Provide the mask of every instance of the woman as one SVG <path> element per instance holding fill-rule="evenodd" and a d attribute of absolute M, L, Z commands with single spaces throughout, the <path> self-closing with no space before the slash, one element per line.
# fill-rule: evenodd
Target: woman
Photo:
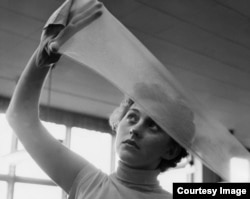
<path fill-rule="evenodd" d="M 89 6 L 81 17 L 77 16 L 73 19 L 71 24 L 64 29 L 59 25 L 47 28 L 42 35 L 41 42 L 29 61 L 19 80 L 7 112 L 7 119 L 26 149 L 41 167 L 64 191 L 68 193 L 70 198 L 96 198 L 109 199 L 113 198 L 117 199 L 122 198 L 144 198 L 161 199 L 171 198 L 171 195 L 160 187 L 157 178 L 158 174 L 170 167 L 174 167 L 181 158 L 187 155 L 186 151 L 162 130 L 144 111 L 138 104 L 134 103 L 131 99 L 127 99 L 115 110 L 110 119 L 111 128 L 116 132 L 116 149 L 120 159 L 119 166 L 116 172 L 108 176 L 97 169 L 83 158 L 68 149 L 50 135 L 42 124 L 39 118 L 39 100 L 42 88 L 48 73 L 54 64 L 59 60 L 60 56 L 57 52 L 58 46 L 66 40 L 69 35 L 86 26 L 101 15 L 101 4 Z"/>

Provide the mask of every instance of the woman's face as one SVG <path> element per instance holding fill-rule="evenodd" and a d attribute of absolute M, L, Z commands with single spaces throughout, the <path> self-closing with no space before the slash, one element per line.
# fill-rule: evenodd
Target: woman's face
<path fill-rule="evenodd" d="M 163 158 L 167 159 L 173 140 L 149 117 L 146 114 L 142 109 L 142 108 L 135 104 L 133 104 L 117 126 L 116 145 L 116 150 L 119 156 L 121 161 L 128 166 L 139 169 L 156 169 L 162 159 Z"/>

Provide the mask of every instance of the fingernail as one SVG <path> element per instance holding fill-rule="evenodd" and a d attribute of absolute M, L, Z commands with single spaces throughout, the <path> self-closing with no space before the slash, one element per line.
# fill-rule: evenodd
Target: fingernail
<path fill-rule="evenodd" d="M 98 3 L 96 6 L 98 8 L 100 8 L 104 5 L 102 3 Z"/>
<path fill-rule="evenodd" d="M 58 46 L 56 42 L 52 42 L 48 44 L 50 45 L 48 46 L 50 51 L 54 53 L 57 52 L 58 52 Z"/>

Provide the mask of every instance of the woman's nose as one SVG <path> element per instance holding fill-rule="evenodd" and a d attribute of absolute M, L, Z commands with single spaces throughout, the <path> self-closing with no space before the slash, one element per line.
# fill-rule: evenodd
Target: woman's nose
<path fill-rule="evenodd" d="M 145 129 L 143 124 L 137 123 L 136 125 L 132 126 L 129 132 L 132 136 L 141 137 L 142 136 Z"/>

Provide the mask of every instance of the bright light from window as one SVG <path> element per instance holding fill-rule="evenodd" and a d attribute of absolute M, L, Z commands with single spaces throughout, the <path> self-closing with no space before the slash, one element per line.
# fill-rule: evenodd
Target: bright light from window
<path fill-rule="evenodd" d="M 12 130 L 9 126 L 4 114 L 0 114 L 0 125 L 1 129 L 0 136 L 0 174 L 7 174 L 8 172 L 8 170 L 9 162 L 4 162 L 5 159 L 2 159 L 2 158 L 10 153 L 11 147 L 11 142 L 12 134 L 13 136 Z"/>
<path fill-rule="evenodd" d="M 66 133 L 66 129 L 65 125 L 58 124 L 49 122 L 42 122 L 48 130 L 52 136 L 56 138 L 58 140 L 64 140 L 65 138 Z"/>
<path fill-rule="evenodd" d="M 7 183 L 2 181 L 0 181 L 0 198 L 3 199 L 7 198 Z"/>
<path fill-rule="evenodd" d="M 171 193 L 172 193 L 173 189 L 173 183 L 181 182 L 180 183 L 190 182 L 191 178 L 191 174 L 194 173 L 194 167 L 188 163 L 189 159 L 190 158 L 183 158 L 182 161 L 177 164 L 177 167 L 173 168 L 171 168 L 168 170 L 162 173 L 158 176 L 158 180 L 159 180 L 161 186 L 166 190 Z"/>
<path fill-rule="evenodd" d="M 36 163 L 30 156 L 31 155 L 26 155 L 29 157 L 18 164 L 16 166 L 16 174 L 17 176 L 26 177 L 42 179 L 50 179 L 47 175 Z"/>
<path fill-rule="evenodd" d="M 48 176 L 37 164 L 30 156 L 31 155 L 26 155 L 25 159 L 17 165 L 16 170 L 16 175 L 18 176 L 35 178 L 44 179 L 50 179 Z M 66 131 L 66 127 L 63 125 L 59 125 L 54 123 L 44 122 L 43 121 L 44 126 L 48 129 L 49 133 L 54 137 L 59 140 L 63 140 L 65 139 Z M 23 145 L 19 142 L 18 143 L 18 149 L 20 150 L 24 149 Z"/>
<path fill-rule="evenodd" d="M 158 176 L 158 179 L 162 188 L 166 190 L 171 193 L 172 193 L 173 187 L 173 183 L 176 182 L 189 182 L 188 179 L 189 179 L 188 176 L 189 173 L 186 168 L 182 168 L 180 169 L 170 169 L 170 170 L 163 173 Z"/>
<path fill-rule="evenodd" d="M 62 195 L 62 192 L 60 188 L 55 186 L 49 186 L 32 184 L 16 183 L 15 182 L 15 186 L 14 199 L 46 199 L 61 199 Z"/>
<path fill-rule="evenodd" d="M 0 124 L 1 128 L 0 139 L 0 156 L 5 155 L 9 153 L 11 148 L 11 143 L 12 131 L 7 122 L 4 114 L 0 114 Z"/>
<path fill-rule="evenodd" d="M 108 174 L 110 173 L 111 167 L 111 147 L 112 138 L 110 134 L 97 132 L 98 131 L 92 131 L 84 129 L 76 128 L 72 128 L 71 147 L 71 149 L 86 159 L 104 172 Z"/>
<path fill-rule="evenodd" d="M 241 158 L 235 158 L 235 157 L 231 159 L 230 164 L 230 181 L 233 182 L 249 182 L 250 180 L 250 166 L 248 160 Z"/>

